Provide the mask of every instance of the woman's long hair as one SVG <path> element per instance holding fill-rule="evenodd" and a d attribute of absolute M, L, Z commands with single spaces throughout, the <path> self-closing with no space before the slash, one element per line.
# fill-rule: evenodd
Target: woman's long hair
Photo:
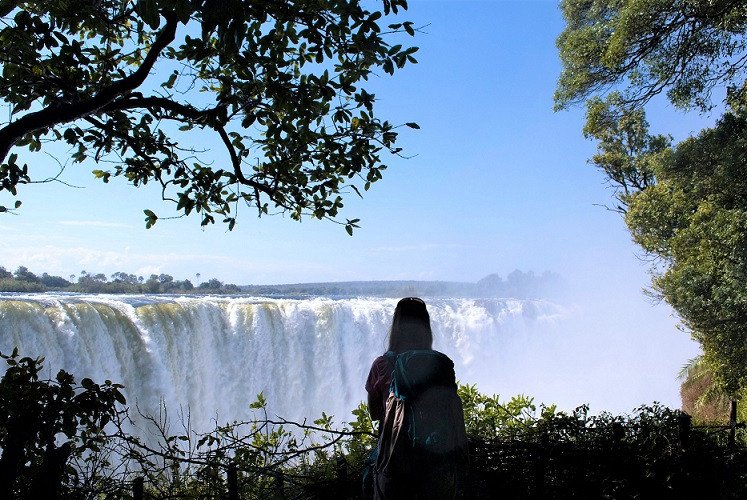
<path fill-rule="evenodd" d="M 388 350 L 398 353 L 409 350 L 422 349 L 432 349 L 433 338 L 429 314 L 423 300 L 413 297 L 400 299 L 396 307 L 389 336 L 389 345 Z"/>

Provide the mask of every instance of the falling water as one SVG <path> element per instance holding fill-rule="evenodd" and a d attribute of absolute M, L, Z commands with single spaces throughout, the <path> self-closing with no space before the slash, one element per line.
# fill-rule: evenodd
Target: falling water
<path fill-rule="evenodd" d="M 249 417 L 249 405 L 261 391 L 270 404 L 270 412 L 290 419 L 317 418 L 322 411 L 346 420 L 355 406 L 366 397 L 363 386 L 372 359 L 385 351 L 386 337 L 396 303 L 396 299 L 348 298 L 281 299 L 204 297 L 37 294 L 0 295 L 0 352 L 8 353 L 16 346 L 23 356 L 43 356 L 50 377 L 60 369 L 101 382 L 107 379 L 123 384 L 129 405 L 147 414 L 156 414 L 162 401 L 167 409 L 188 409 L 193 427 L 207 431 L 213 424 Z M 493 390 L 502 376 L 501 367 L 509 367 L 531 340 L 552 334 L 567 318 L 567 310 L 552 302 L 502 299 L 434 299 L 428 301 L 435 338 L 434 347 L 452 357 L 459 380 L 477 384 L 481 389 Z"/>

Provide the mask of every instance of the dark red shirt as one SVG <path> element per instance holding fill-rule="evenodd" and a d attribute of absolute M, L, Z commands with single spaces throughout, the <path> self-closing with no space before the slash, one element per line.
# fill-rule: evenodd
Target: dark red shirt
<path fill-rule="evenodd" d="M 380 414 L 382 414 L 385 407 L 389 392 L 393 367 L 391 363 L 384 355 L 378 357 L 373 361 L 365 386 L 366 392 L 376 401 L 381 401 Z"/>

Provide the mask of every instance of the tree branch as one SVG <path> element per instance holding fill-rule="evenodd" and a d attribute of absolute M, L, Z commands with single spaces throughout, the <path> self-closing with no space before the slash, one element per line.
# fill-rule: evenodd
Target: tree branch
<path fill-rule="evenodd" d="M 97 112 L 120 96 L 134 90 L 143 84 L 161 53 L 175 38 L 178 21 L 175 13 L 165 11 L 163 15 L 166 20 L 166 24 L 157 37 L 142 64 L 135 72 L 119 80 L 104 88 L 93 97 L 75 102 L 56 102 L 39 111 L 30 113 L 0 129 L 0 161 L 4 160 L 13 146 L 26 134 L 78 119 Z"/>
<path fill-rule="evenodd" d="M 192 122 L 196 122 L 212 129 L 219 134 L 228 152 L 231 159 L 232 168 L 238 182 L 251 187 L 272 197 L 275 193 L 276 189 L 263 183 L 257 182 L 245 176 L 241 168 L 241 161 L 227 133 L 219 116 L 224 107 L 218 106 L 204 110 L 197 109 L 192 106 L 183 104 L 164 97 L 150 96 L 146 97 L 129 97 L 112 102 L 101 108 L 100 112 L 107 112 L 119 110 L 146 109 L 159 108 L 181 116 Z M 167 118 L 179 119 L 173 116 Z"/>

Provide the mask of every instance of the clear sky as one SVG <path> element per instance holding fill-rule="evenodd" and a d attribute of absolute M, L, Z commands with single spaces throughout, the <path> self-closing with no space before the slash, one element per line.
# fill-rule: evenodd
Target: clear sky
<path fill-rule="evenodd" d="M 412 0 L 409 11 L 402 18 L 424 27 L 413 43 L 419 46 L 418 63 L 395 74 L 373 79 L 368 90 L 377 93 L 377 115 L 395 123 L 418 122 L 420 131 L 403 128 L 400 142 L 411 159 L 392 158 L 383 178 L 361 199 L 349 195 L 342 218 L 361 218 L 361 226 L 351 238 L 340 225 L 309 219 L 299 223 L 282 216 L 257 218 L 256 213 L 244 208 L 232 233 L 220 224 L 201 230 L 198 218 L 159 221 L 151 230 L 145 230 L 143 209 L 151 209 L 160 215 L 169 213 L 155 188 L 136 189 L 115 178 L 108 186 L 92 178 L 93 165 L 73 165 L 62 178 L 76 188 L 54 183 L 21 186 L 22 209 L 0 217 L 0 264 L 10 271 L 24 264 L 33 271 L 65 276 L 86 272 L 168 273 L 177 279 L 214 278 L 241 285 L 331 281 L 405 279 L 475 281 L 493 272 L 505 276 L 515 269 L 539 273 L 548 270 L 561 274 L 574 290 L 596 299 L 616 315 L 605 314 L 607 323 L 621 317 L 634 318 L 633 328 L 640 329 L 642 321 L 658 331 L 650 348 L 627 353 L 655 367 L 657 350 L 674 350 L 671 363 L 664 368 L 671 399 L 675 369 L 697 350 L 684 333 L 676 332 L 670 310 L 664 305 L 653 306 L 640 290 L 648 283 L 647 268 L 619 216 L 601 207 L 613 196 L 602 177 L 587 161 L 596 147 L 582 136 L 584 109 L 554 113 L 552 98 L 560 67 L 555 41 L 564 25 L 555 1 Z M 653 103 L 649 115 L 652 133 L 669 133 L 679 140 L 713 122 L 712 117 L 679 113 L 664 103 Z M 640 332 L 631 338 L 622 335 L 604 344 L 588 334 L 584 342 L 592 356 L 646 342 L 648 332 Z M 24 156 L 33 171 L 53 172 L 59 167 L 49 155 Z M 595 309 L 598 303 L 586 301 L 586 308 Z M 635 383 L 646 386 L 644 376 Z"/>

